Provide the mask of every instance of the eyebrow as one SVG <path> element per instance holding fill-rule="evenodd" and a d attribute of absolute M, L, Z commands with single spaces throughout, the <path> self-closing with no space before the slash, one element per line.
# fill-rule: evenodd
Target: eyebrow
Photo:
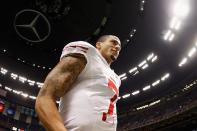
<path fill-rule="evenodd" d="M 119 41 L 115 39 L 111 39 L 110 41 L 118 43 L 120 46 L 121 48 L 121 45 Z"/>

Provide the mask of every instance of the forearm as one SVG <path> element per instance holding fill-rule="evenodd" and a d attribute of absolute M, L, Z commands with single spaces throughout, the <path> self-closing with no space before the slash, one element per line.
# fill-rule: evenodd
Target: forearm
<path fill-rule="evenodd" d="M 39 98 L 39 95 L 36 101 L 36 110 L 40 120 L 45 128 L 48 130 L 46 131 L 67 131 L 65 127 L 64 126 L 63 121 L 58 111 L 56 106 L 55 101 L 54 99 L 47 96 L 40 96 Z"/>

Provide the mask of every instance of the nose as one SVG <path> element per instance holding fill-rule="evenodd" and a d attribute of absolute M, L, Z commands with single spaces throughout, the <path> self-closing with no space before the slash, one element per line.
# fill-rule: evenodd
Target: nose
<path fill-rule="evenodd" d="M 115 49 L 118 51 L 122 50 L 121 49 L 120 45 L 116 44 L 118 45 L 115 45 Z"/>

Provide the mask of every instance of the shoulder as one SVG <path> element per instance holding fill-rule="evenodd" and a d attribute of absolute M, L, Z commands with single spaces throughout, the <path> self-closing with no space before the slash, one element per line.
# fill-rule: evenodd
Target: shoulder
<path fill-rule="evenodd" d="M 67 44 L 66 44 L 62 51 L 62 53 L 60 59 L 61 61 L 61 58 L 70 54 L 80 54 L 84 56 L 85 56 L 86 60 L 88 61 L 95 53 L 96 48 L 94 46 L 87 42 L 83 41 L 73 41 L 75 42 L 71 42 Z"/>
<path fill-rule="evenodd" d="M 83 41 L 73 41 L 75 42 L 71 42 L 66 45 L 65 45 L 64 49 L 69 48 L 80 48 L 84 50 L 87 50 L 95 48 L 94 46 L 87 42 Z"/>

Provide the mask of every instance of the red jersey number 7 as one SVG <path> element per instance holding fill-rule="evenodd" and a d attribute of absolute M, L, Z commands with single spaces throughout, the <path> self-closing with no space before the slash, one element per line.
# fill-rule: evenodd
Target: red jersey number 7
<path fill-rule="evenodd" d="M 119 92 L 116 86 L 113 81 L 109 79 L 108 82 L 108 88 L 109 88 L 116 94 L 110 98 L 110 103 L 108 109 L 108 111 L 107 112 L 103 112 L 102 119 L 102 120 L 106 122 L 107 118 L 107 116 L 112 116 L 114 112 L 114 107 L 116 99 L 118 98 Z"/>

